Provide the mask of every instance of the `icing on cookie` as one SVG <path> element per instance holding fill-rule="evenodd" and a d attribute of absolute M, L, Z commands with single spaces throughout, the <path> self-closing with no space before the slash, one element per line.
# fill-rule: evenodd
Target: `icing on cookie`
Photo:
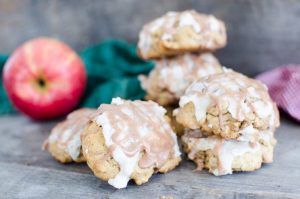
<path fill-rule="evenodd" d="M 219 109 L 220 112 L 229 112 L 234 119 L 241 121 L 256 114 L 260 118 L 265 119 L 269 121 L 269 127 L 272 128 L 279 126 L 277 108 L 270 98 L 267 88 L 263 84 L 256 80 L 248 78 L 241 74 L 225 69 L 224 73 L 212 75 L 207 77 L 205 77 L 189 86 L 184 94 L 180 99 L 180 107 L 182 107 L 191 101 L 195 107 L 195 115 L 198 122 L 203 123 L 206 119 L 206 113 L 209 108 L 215 106 Z M 222 126 L 222 114 L 220 114 L 220 123 Z"/>
<path fill-rule="evenodd" d="M 206 76 L 222 72 L 221 66 L 216 58 L 212 54 L 208 53 L 201 54 L 197 55 L 198 54 L 185 53 L 187 54 L 180 55 L 175 58 L 164 58 L 159 60 L 155 62 L 155 69 L 151 71 L 148 78 L 144 76 L 140 77 L 142 84 L 143 89 L 147 91 L 151 95 L 157 95 L 158 90 L 167 90 L 171 93 L 178 99 L 183 95 L 187 87 L 194 81 Z M 157 81 L 159 88 L 151 86 Z"/>
<path fill-rule="evenodd" d="M 165 117 L 166 110 L 155 103 L 151 101 L 146 102 L 137 100 L 135 101 L 128 101 L 118 98 L 114 98 L 111 104 L 104 104 L 99 107 L 98 112 L 99 115 L 95 118 L 96 123 L 102 127 L 102 131 L 105 139 L 105 143 L 113 157 L 118 163 L 120 167 L 120 172 L 112 179 L 107 182 L 117 188 L 122 188 L 126 187 L 132 173 L 137 165 L 142 168 L 147 168 L 151 167 L 160 168 L 168 159 L 180 156 L 180 154 L 175 134 L 171 128 Z"/>
<path fill-rule="evenodd" d="M 199 33 L 201 30 L 201 28 L 199 24 L 196 20 L 191 13 L 188 12 L 184 12 L 180 15 L 179 20 L 179 27 L 188 26 L 192 26 L 195 31 L 195 32 Z"/>
<path fill-rule="evenodd" d="M 200 151 L 205 151 L 212 150 L 218 161 L 217 168 L 210 171 L 217 176 L 221 175 L 232 174 L 232 165 L 233 161 L 236 157 L 244 155 L 246 153 L 254 153 L 262 156 L 263 158 L 263 153 L 261 145 L 257 141 L 253 142 L 233 140 L 227 140 L 214 136 L 204 137 L 199 130 L 194 131 L 188 130 L 183 137 L 184 142 L 188 143 L 190 150 L 188 154 L 188 157 L 193 160 L 196 154 Z M 198 163 L 201 165 L 203 162 Z"/>
<path fill-rule="evenodd" d="M 257 135 L 258 137 L 259 131 L 257 129 L 253 128 L 253 125 L 250 125 L 240 130 L 239 133 L 240 135 L 237 140 L 240 141 L 246 141 L 255 142 L 257 139 Z"/>
<path fill-rule="evenodd" d="M 56 125 L 52 130 L 47 142 L 49 143 L 47 144 L 54 144 L 54 143 L 60 148 L 69 154 L 73 160 L 76 160 L 80 155 L 81 146 L 80 135 L 82 131 L 85 127 L 92 116 L 93 113 L 95 113 L 95 109 L 89 109 L 83 108 L 85 109 L 80 109 L 75 111 L 71 113 L 67 116 L 66 120 Z"/>
<path fill-rule="evenodd" d="M 258 144 L 252 145 L 248 142 L 241 142 L 234 140 L 223 140 L 222 143 L 219 143 L 221 146 L 218 147 L 219 161 L 219 167 L 213 171 L 213 174 L 217 176 L 220 175 L 232 174 L 232 163 L 235 157 L 241 156 L 242 155 L 246 153 L 255 153 L 260 152 L 260 148 Z M 216 150 L 216 148 L 213 149 Z"/>
<path fill-rule="evenodd" d="M 270 150 L 274 150 L 273 149 L 277 141 L 276 140 L 274 137 L 274 132 L 269 130 L 259 133 L 258 139 L 261 144 L 261 148 L 263 156 L 263 161 L 267 163 L 269 163 L 273 161 L 273 153 L 270 153 Z"/>
<path fill-rule="evenodd" d="M 194 31 L 198 34 L 202 42 L 205 41 L 207 46 L 210 47 L 214 45 L 216 41 L 212 35 L 214 35 L 217 33 L 221 35 L 225 33 L 225 28 L 223 24 L 217 19 L 213 16 L 209 15 L 200 14 L 193 10 L 189 10 L 181 12 L 169 12 L 162 16 L 145 25 L 139 35 L 138 47 L 140 51 L 143 56 L 147 55 L 153 43 L 153 37 L 157 37 L 159 34 L 159 40 L 166 41 L 172 40 L 174 36 L 178 33 L 181 28 L 192 27 Z"/>

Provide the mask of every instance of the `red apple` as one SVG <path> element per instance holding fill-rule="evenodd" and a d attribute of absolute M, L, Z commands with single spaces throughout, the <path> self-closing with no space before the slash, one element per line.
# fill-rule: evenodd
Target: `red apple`
<path fill-rule="evenodd" d="M 14 51 L 6 63 L 3 70 L 3 76 L 4 86 L 8 96 L 16 108 L 20 111 L 34 119 L 41 120 L 50 119 L 65 115 L 73 109 L 78 103 L 84 91 L 86 84 L 86 75 L 84 65 L 79 56 L 68 46 L 62 42 L 54 39 L 46 38 L 36 38 L 25 43 Z"/>

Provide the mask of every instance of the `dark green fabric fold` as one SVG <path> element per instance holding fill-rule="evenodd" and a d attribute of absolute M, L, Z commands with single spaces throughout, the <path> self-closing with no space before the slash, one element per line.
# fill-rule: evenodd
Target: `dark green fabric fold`
<path fill-rule="evenodd" d="M 8 58 L 8 56 L 6 55 L 0 55 L 0 69 L 1 73 L 0 82 L 0 115 L 4 114 L 15 113 L 16 111 L 10 102 L 7 96 L 3 86 L 3 78 L 2 71 L 5 63 Z"/>
<path fill-rule="evenodd" d="M 117 40 L 110 40 L 88 48 L 79 53 L 86 67 L 88 81 L 85 93 L 79 105 L 81 107 L 97 107 L 103 103 L 109 103 L 113 97 L 119 97 L 127 99 L 139 99 L 143 98 L 145 93 L 140 87 L 140 83 L 136 77 L 140 74 L 147 74 L 153 68 L 153 63 L 142 60 L 136 55 L 136 49 L 135 45 L 129 44 L 123 41 Z M 8 57 L 5 55 L 0 55 L 0 69 L 1 73 L 0 94 L 0 114 L 7 114 L 16 112 L 15 110 L 9 101 L 3 89 L 2 72 L 4 64 Z"/>

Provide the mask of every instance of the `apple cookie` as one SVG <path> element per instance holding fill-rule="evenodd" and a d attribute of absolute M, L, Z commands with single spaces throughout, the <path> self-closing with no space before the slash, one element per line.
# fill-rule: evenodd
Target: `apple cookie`
<path fill-rule="evenodd" d="M 233 171 L 252 171 L 260 168 L 263 163 L 271 163 L 273 160 L 273 153 L 276 142 L 273 135 L 273 132 L 271 131 L 260 132 L 258 137 L 256 141 L 252 142 L 246 141 L 230 140 L 226 140 L 222 138 L 215 136 L 208 136 L 203 133 L 199 130 L 187 130 L 183 136 L 182 135 L 183 150 L 188 154 L 188 158 L 195 162 L 197 166 L 196 170 L 208 169 L 210 173 L 212 173 L 217 176 L 221 175 L 232 174 Z"/>
<path fill-rule="evenodd" d="M 68 163 L 73 161 L 76 162 L 84 162 L 85 158 L 83 157 L 81 149 L 81 144 L 80 135 L 92 117 L 92 115 L 96 113 L 96 109 L 83 108 L 78 110 L 74 111 L 67 116 L 66 120 L 57 124 L 51 131 L 51 133 L 48 138 L 44 143 L 43 148 L 47 150 L 55 159 L 62 163 Z"/>
<path fill-rule="evenodd" d="M 138 53 L 141 58 L 146 59 L 160 58 L 166 56 L 176 55 L 185 52 L 203 52 L 212 51 L 224 47 L 227 42 L 226 29 L 224 23 L 211 15 L 200 14 L 193 10 L 188 10 L 181 12 L 169 12 L 161 17 L 145 25 L 142 29 L 139 35 L 138 48 Z"/>
<path fill-rule="evenodd" d="M 154 102 L 150 101 L 129 101 L 118 98 L 114 98 L 111 104 L 102 104 L 98 109 L 97 114 L 83 132 L 81 137 L 83 154 L 85 156 L 88 165 L 92 170 L 96 176 L 103 180 L 108 181 L 108 183 L 116 188 L 125 188 L 130 179 L 134 180 L 136 184 L 140 185 L 147 182 L 153 173 L 159 172 L 164 173 L 173 169 L 178 165 L 181 160 L 176 134 L 174 133 L 165 116 L 166 110 Z"/>
<path fill-rule="evenodd" d="M 139 76 L 141 83 L 142 88 L 147 92 L 146 99 L 155 101 L 161 105 L 165 106 L 166 105 L 178 104 L 179 99 L 184 93 L 187 87 L 194 81 L 206 76 L 222 72 L 221 66 L 217 59 L 210 53 L 196 54 L 187 53 L 170 58 L 165 58 L 155 61 L 155 68 L 151 72 L 148 77 L 143 75 Z"/>
<path fill-rule="evenodd" d="M 216 74 L 203 78 L 189 86 L 184 95 L 180 98 L 179 107 L 174 113 L 176 116 L 176 120 L 185 127 L 191 129 L 199 129 L 205 132 L 220 136 L 226 139 L 237 139 L 241 136 L 255 136 L 255 132 L 266 130 L 274 131 L 279 125 L 279 116 L 277 107 L 270 97 L 266 86 L 260 82 L 228 69 L 224 68 L 224 73 Z"/>
<path fill-rule="evenodd" d="M 165 106 L 167 107 L 163 107 L 165 108 L 167 112 L 166 115 L 167 115 L 169 119 L 168 120 L 173 130 L 176 134 L 179 137 L 183 135 L 184 131 L 184 127 L 176 121 L 176 117 L 173 114 L 173 112 L 175 108 L 171 106 Z"/>

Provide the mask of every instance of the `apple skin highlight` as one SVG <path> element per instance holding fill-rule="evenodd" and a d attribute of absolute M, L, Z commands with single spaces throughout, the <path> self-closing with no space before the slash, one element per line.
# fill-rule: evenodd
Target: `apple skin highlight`
<path fill-rule="evenodd" d="M 16 49 L 5 64 L 3 71 L 3 77 L 4 87 L 9 98 L 13 104 L 19 111 L 36 120 L 44 120 L 56 118 L 65 115 L 75 108 L 84 92 L 86 85 L 86 73 L 84 65 L 82 61 L 75 51 L 62 42 L 51 38 L 42 37 L 34 39 L 28 41 Z"/>

